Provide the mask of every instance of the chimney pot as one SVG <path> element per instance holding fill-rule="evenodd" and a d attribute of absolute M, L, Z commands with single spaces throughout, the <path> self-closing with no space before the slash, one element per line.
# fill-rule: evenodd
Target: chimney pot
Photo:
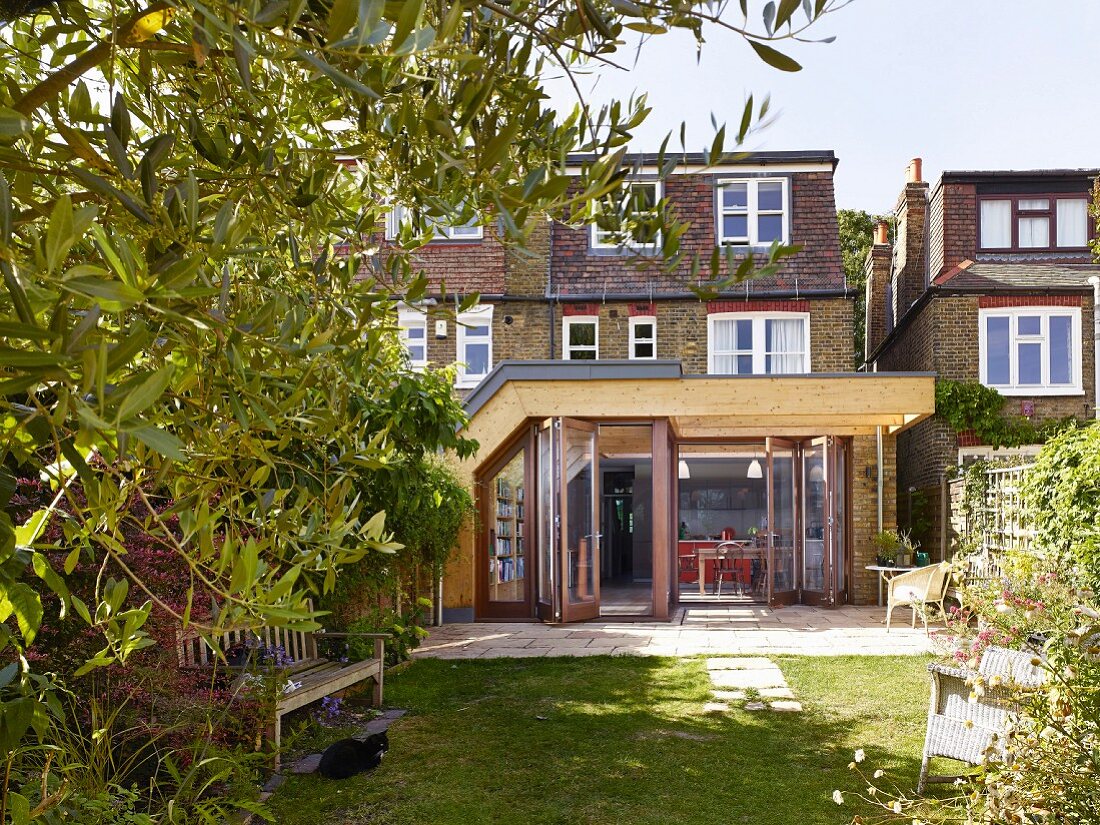
<path fill-rule="evenodd" d="M 886 245 L 888 242 L 888 223 L 885 221 L 880 221 L 875 225 L 874 242 L 877 245 Z"/>
<path fill-rule="evenodd" d="M 923 181 L 922 172 L 922 159 L 918 157 L 911 160 L 907 168 L 907 183 L 920 183 Z"/>

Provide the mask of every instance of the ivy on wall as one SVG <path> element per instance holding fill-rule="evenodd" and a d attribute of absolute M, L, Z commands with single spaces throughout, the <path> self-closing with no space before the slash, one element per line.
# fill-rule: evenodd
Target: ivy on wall
<path fill-rule="evenodd" d="M 1013 447 L 1044 442 L 1066 428 L 1073 419 L 1046 420 L 1038 424 L 1023 416 L 1008 416 L 1004 414 L 1005 398 L 996 390 L 974 381 L 939 380 L 936 385 L 936 412 L 944 418 L 956 433 L 971 432 L 983 443 L 995 447 Z"/>

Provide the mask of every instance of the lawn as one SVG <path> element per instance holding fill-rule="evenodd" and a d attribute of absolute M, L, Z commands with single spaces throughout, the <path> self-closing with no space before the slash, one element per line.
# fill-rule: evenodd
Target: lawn
<path fill-rule="evenodd" d="M 865 748 L 869 763 L 899 777 L 903 787 L 913 787 L 918 771 L 927 702 L 926 660 L 919 657 L 775 657 L 804 708 L 803 713 L 749 712 L 737 708 L 725 714 L 703 713 L 710 690 L 704 660 L 642 657 L 595 657 L 569 659 L 421 660 L 394 674 L 387 684 L 387 705 L 410 710 L 390 731 L 391 749 L 380 769 L 339 783 L 314 776 L 290 778 L 271 801 L 279 825 L 431 825 L 473 825 L 477 823 L 661 823 L 764 823 L 774 825 L 848 822 L 857 809 L 832 802 L 832 790 L 856 788 L 847 766 L 856 747 Z"/>

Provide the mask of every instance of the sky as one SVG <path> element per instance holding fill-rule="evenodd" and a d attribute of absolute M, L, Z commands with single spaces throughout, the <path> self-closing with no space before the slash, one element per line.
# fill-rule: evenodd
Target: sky
<path fill-rule="evenodd" d="M 686 122 L 689 152 L 707 148 L 714 134 L 711 117 L 735 130 L 747 95 L 770 95 L 776 119 L 767 129 L 751 137 L 747 149 L 832 149 L 837 154 L 836 205 L 881 213 L 893 210 L 910 158 L 923 157 L 925 179 L 934 182 L 944 169 L 1017 169 L 1100 166 L 1100 108 L 1095 93 L 1100 70 L 1100 0 L 856 0 L 823 20 L 809 35 L 838 38 L 831 44 L 793 44 L 783 49 L 803 65 L 801 73 L 782 73 L 762 63 L 736 34 L 710 30 L 699 61 L 692 37 L 674 34 L 649 39 L 640 50 L 620 53 L 630 71 L 604 68 L 579 80 L 593 103 L 645 91 L 654 110 L 630 147 L 636 151 L 656 150 L 665 133 L 672 130 L 677 148 L 680 122 Z M 566 80 L 557 77 L 549 82 L 555 105 L 568 110 L 576 100 Z"/>

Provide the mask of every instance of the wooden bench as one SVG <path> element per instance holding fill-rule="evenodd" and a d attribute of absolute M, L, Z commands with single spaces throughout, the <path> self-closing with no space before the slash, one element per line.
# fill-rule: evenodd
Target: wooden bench
<path fill-rule="evenodd" d="M 274 710 L 274 720 L 267 732 L 275 751 L 275 768 L 279 767 L 279 751 L 281 747 L 281 719 L 288 713 L 368 679 L 373 679 L 373 704 L 380 707 L 383 697 L 385 640 L 391 636 L 386 633 L 344 633 L 291 631 L 283 628 L 265 627 L 257 631 L 242 629 L 228 630 L 220 636 L 219 645 L 223 656 L 227 651 L 240 650 L 255 652 L 262 650 L 269 654 L 281 649 L 287 658 L 285 666 L 276 666 L 294 687 L 289 690 L 279 690 Z M 219 661 L 231 671 L 241 672 L 254 663 L 246 661 L 225 662 L 198 632 L 177 632 L 178 661 L 181 668 L 213 668 Z M 373 652 L 370 659 L 344 662 L 323 655 L 321 650 L 327 640 L 346 640 L 353 638 L 373 639 Z M 274 666 L 257 663 L 262 669 L 275 670 Z"/>

